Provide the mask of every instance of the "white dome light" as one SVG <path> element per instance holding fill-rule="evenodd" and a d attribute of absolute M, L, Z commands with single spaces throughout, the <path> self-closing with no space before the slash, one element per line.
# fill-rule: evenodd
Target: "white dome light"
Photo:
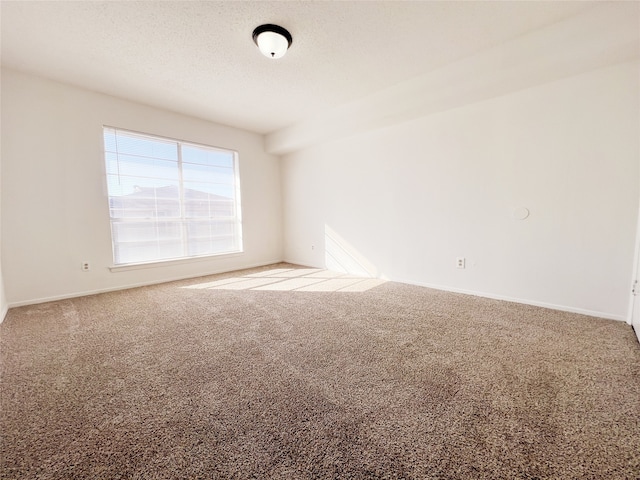
<path fill-rule="evenodd" d="M 276 25 L 267 24 L 257 27 L 253 32 L 253 39 L 260 50 L 266 57 L 274 59 L 281 58 L 286 53 L 292 42 L 292 38 L 289 32 L 285 29 Z"/>

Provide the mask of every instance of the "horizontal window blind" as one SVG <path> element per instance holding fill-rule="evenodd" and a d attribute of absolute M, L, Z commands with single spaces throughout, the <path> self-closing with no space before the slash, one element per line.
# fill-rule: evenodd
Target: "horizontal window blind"
<path fill-rule="evenodd" d="M 110 127 L 104 127 L 105 158 L 114 263 L 120 265 L 238 252 L 242 250 L 242 228 L 237 154 L 232 151 L 122 130 Z"/>

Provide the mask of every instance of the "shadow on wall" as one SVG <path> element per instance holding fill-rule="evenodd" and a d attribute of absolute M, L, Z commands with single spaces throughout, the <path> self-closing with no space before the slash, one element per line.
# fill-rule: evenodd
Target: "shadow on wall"
<path fill-rule="evenodd" d="M 325 292 L 363 292 L 382 284 L 386 280 L 376 279 L 319 269 L 288 269 L 276 269 L 209 282 L 191 285 L 183 288 L 192 289 L 276 291 Z"/>

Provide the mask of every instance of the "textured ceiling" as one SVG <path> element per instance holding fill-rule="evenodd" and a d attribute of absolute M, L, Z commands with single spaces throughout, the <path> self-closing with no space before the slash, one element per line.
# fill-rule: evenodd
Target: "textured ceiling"
<path fill-rule="evenodd" d="M 418 1 L 352 2 L 266 2 L 114 1 L 66 2 L 3 1 L 1 5 L 2 65 L 97 91 L 261 133 L 271 133 L 429 72 L 594 8 L 594 2 L 422 2 Z M 286 57 L 271 61 L 261 55 L 250 38 L 254 27 L 264 23 L 276 23 L 290 30 L 294 42 Z"/>

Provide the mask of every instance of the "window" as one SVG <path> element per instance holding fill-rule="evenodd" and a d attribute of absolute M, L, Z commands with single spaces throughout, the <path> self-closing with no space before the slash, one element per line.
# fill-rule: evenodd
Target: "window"
<path fill-rule="evenodd" d="M 120 265 L 238 252 L 242 251 L 240 202 L 237 154 L 231 151 L 106 127 L 104 131 L 105 156 L 114 263 Z"/>

